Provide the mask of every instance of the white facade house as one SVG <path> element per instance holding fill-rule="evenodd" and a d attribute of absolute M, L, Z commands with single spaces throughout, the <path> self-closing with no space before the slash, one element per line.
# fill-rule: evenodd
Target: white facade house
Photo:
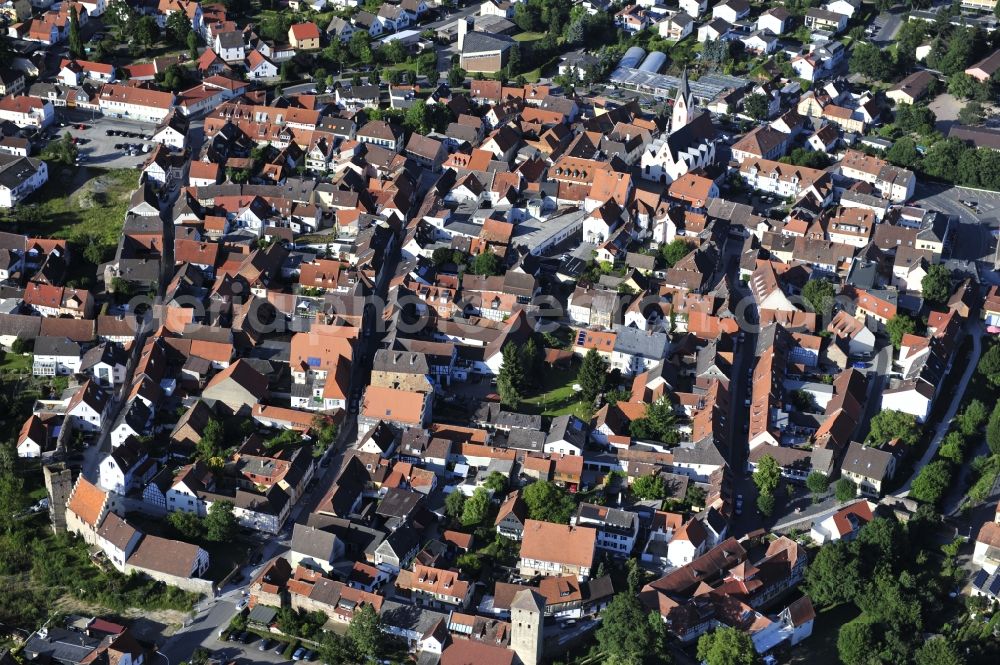
<path fill-rule="evenodd" d="M 8 121 L 22 128 L 32 128 L 41 129 L 49 126 L 54 121 L 54 108 L 51 102 L 32 97 L 22 95 L 20 96 L 7 96 L 0 99 L 0 121 Z"/>
<path fill-rule="evenodd" d="M 707 11 L 708 5 L 708 0 L 679 0 L 679 6 L 682 11 L 692 17 L 698 18 Z"/>
<path fill-rule="evenodd" d="M 98 94 L 98 105 L 103 114 L 110 117 L 126 118 L 142 122 L 162 123 L 174 105 L 174 95 L 169 92 L 116 84 L 104 84 Z"/>
<path fill-rule="evenodd" d="M 81 365 L 81 353 L 79 344 L 63 337 L 44 337 L 36 340 L 35 351 L 33 358 L 32 375 L 37 376 L 64 376 L 79 373 Z"/>

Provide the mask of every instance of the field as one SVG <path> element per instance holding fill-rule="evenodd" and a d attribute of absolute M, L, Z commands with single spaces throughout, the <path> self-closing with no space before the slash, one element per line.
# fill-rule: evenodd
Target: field
<path fill-rule="evenodd" d="M 107 170 L 92 168 L 75 169 L 54 165 L 46 185 L 32 195 L 27 202 L 32 210 L 25 213 L 21 223 L 23 232 L 65 239 L 82 247 L 92 243 L 97 244 L 106 260 L 118 242 L 132 191 L 137 187 L 139 171 L 130 169 Z"/>
<path fill-rule="evenodd" d="M 523 400 L 523 404 L 529 408 L 548 416 L 553 416 L 573 414 L 587 421 L 590 417 L 589 408 L 581 399 L 573 387 L 577 380 L 578 365 L 574 363 L 569 369 L 546 369 L 541 375 L 541 391 Z"/>

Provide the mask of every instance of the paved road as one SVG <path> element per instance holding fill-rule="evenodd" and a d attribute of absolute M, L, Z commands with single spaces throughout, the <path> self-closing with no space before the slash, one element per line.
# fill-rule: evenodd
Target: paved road
<path fill-rule="evenodd" d="M 903 22 L 904 14 L 902 8 L 895 8 L 890 12 L 879 15 L 875 20 L 876 24 L 880 26 L 879 30 L 872 39 L 873 43 L 887 45 L 893 42 Z"/>
<path fill-rule="evenodd" d="M 983 331 L 982 323 L 978 321 L 968 323 L 966 333 L 972 337 L 973 349 L 960 381 L 954 392 L 951 403 L 947 411 L 938 423 L 933 437 L 924 454 L 914 467 L 910 477 L 906 482 L 893 496 L 899 497 L 906 497 L 909 493 L 913 480 L 919 473 L 934 457 L 961 403 L 965 391 L 978 363 L 982 347 L 981 338 Z"/>

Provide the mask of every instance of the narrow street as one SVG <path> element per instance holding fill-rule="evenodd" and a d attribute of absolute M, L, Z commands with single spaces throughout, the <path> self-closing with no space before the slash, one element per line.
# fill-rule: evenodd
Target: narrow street
<path fill-rule="evenodd" d="M 982 348 L 981 337 L 983 333 L 983 324 L 979 321 L 971 321 L 967 324 L 966 331 L 971 337 L 973 342 L 973 350 L 947 411 L 937 424 L 933 438 L 921 458 L 914 467 L 910 476 L 902 487 L 893 494 L 897 497 L 906 497 L 909 493 L 912 482 L 923 468 L 933 459 L 947 431 L 961 404 L 964 393 L 978 364 Z"/>

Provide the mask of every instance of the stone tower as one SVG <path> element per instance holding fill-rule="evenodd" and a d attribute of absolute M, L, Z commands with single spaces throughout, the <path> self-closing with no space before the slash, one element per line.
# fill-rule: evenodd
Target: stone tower
<path fill-rule="evenodd" d="M 692 119 L 694 107 L 694 100 L 689 87 L 687 71 L 685 67 L 681 80 L 673 107 L 670 129 L 671 133 L 675 132 L 688 124 Z"/>
<path fill-rule="evenodd" d="M 540 665 L 542 660 L 543 644 L 543 625 L 545 602 L 544 597 L 532 590 L 526 589 L 516 593 L 511 603 L 511 647 L 517 655 L 522 665 Z"/>
<path fill-rule="evenodd" d="M 66 505 L 73 490 L 73 477 L 72 470 L 62 463 L 57 463 L 44 466 L 43 470 L 44 478 L 49 500 L 49 510 L 53 531 L 58 534 L 66 532 Z"/>

